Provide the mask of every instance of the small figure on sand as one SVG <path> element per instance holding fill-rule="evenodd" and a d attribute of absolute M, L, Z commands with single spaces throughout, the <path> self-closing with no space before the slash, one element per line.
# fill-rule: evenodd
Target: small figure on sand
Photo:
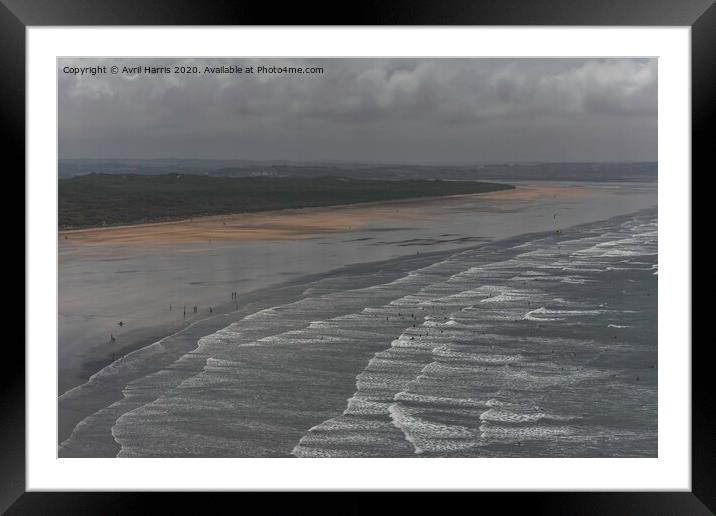
<path fill-rule="evenodd" d="M 118 326 L 122 327 L 124 325 L 123 321 L 120 320 L 118 323 Z"/>
<path fill-rule="evenodd" d="M 116 340 L 116 338 L 112 335 L 114 334 L 110 334 L 110 339 L 113 344 Z"/>

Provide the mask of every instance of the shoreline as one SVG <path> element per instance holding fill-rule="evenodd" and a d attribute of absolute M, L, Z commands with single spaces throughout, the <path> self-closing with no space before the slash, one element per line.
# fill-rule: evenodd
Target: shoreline
<path fill-rule="evenodd" d="M 304 289 L 320 279 L 350 273 L 362 269 L 373 269 L 398 264 L 405 264 L 415 262 L 428 262 L 437 256 L 446 255 L 479 246 L 467 246 L 458 250 L 442 250 L 423 253 L 419 256 L 408 255 L 372 262 L 345 265 L 323 272 L 299 276 L 274 285 L 253 290 L 242 294 L 242 301 L 238 303 L 239 310 L 235 309 L 237 302 L 233 301 L 214 307 L 213 313 L 199 312 L 196 316 L 175 324 L 156 325 L 148 328 L 139 329 L 132 333 L 127 334 L 123 337 L 126 341 L 134 337 L 134 340 L 115 352 L 102 352 L 82 364 L 81 369 L 75 376 L 83 381 L 73 383 L 62 391 L 58 388 L 58 398 L 86 383 L 97 373 L 106 367 L 134 352 L 154 344 L 164 339 L 184 332 L 193 325 L 226 316 L 233 313 L 239 317 L 247 308 L 254 309 L 257 305 L 256 298 L 263 299 L 262 294 L 269 292 L 282 292 L 286 299 L 290 298 L 292 289 Z"/>

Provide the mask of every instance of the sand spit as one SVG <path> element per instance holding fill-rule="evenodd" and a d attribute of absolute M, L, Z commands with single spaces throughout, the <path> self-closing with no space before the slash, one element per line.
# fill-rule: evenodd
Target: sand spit
<path fill-rule="evenodd" d="M 98 228 L 59 231 L 60 240 L 86 244 L 155 245 L 202 242 L 272 240 L 296 240 L 310 238 L 318 234 L 361 228 L 374 221 L 390 219 L 395 220 L 418 220 L 426 206 L 452 202 L 456 198 L 476 197 L 488 201 L 512 200 L 523 201 L 532 201 L 544 198 L 571 197 L 586 195 L 589 188 L 558 186 L 521 186 L 512 190 L 455 196 L 426 198 L 374 203 L 369 203 L 324 207 L 223 215 L 188 219 L 178 221 Z"/>

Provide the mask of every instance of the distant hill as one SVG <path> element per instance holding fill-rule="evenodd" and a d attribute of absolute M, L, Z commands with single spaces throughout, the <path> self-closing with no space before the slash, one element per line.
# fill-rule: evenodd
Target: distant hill
<path fill-rule="evenodd" d="M 58 180 L 59 228 L 73 228 L 151 222 L 230 213 L 313 207 L 414 198 L 488 192 L 514 188 L 505 184 L 463 181 L 419 180 L 384 181 L 334 177 L 246 177 L 240 178 L 185 174 L 142 175 L 130 174 L 96 174 L 92 173 Z"/>
<path fill-rule="evenodd" d="M 484 180 L 505 181 L 522 180 L 583 181 L 656 181 L 658 177 L 658 164 L 654 162 L 612 163 L 490 163 L 470 165 L 414 165 L 327 163 L 303 163 L 275 161 L 157 159 L 153 160 L 61 160 L 59 164 L 59 177 L 70 177 L 92 173 L 158 175 L 172 173 L 226 177 L 321 177 L 326 176 L 384 180 L 422 179 L 467 180 L 475 181 Z"/>

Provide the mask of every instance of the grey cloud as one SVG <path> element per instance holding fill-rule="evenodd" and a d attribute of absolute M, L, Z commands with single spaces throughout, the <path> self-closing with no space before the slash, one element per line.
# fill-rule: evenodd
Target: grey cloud
<path fill-rule="evenodd" d="M 152 59 L 62 59 L 58 67 L 99 65 L 188 66 L 255 65 L 322 66 L 323 75 L 116 75 L 76 76 L 58 73 L 60 156 L 66 158 L 231 157 L 253 159 L 325 159 L 405 161 L 620 160 L 656 159 L 657 60 L 653 59 Z"/>

